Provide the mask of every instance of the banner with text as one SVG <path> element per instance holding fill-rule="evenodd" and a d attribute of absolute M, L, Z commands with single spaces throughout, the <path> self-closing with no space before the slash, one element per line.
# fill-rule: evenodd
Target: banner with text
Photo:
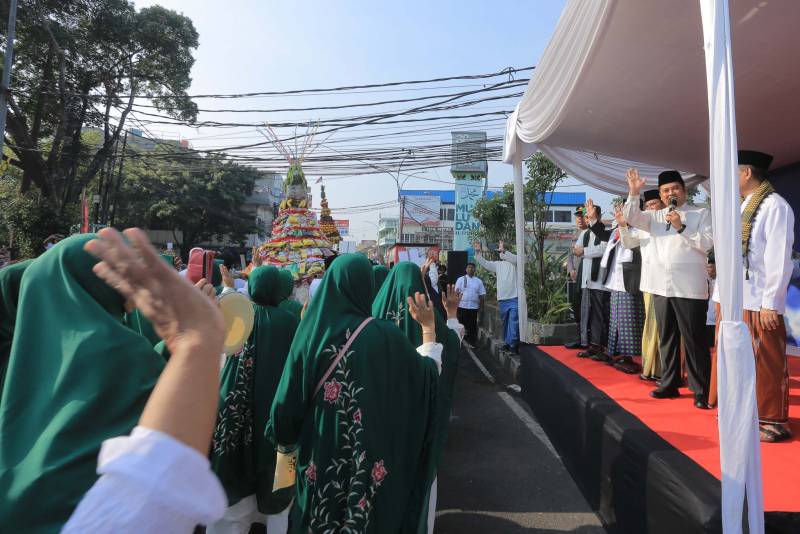
<path fill-rule="evenodd" d="M 334 223 L 341 237 L 349 237 L 349 220 L 334 220 Z"/>
<path fill-rule="evenodd" d="M 469 251 L 472 257 L 470 234 L 473 230 L 477 230 L 481 226 L 472 214 L 473 208 L 483 194 L 484 184 L 484 179 L 459 179 L 455 181 L 455 219 L 453 249 L 457 251 Z"/>

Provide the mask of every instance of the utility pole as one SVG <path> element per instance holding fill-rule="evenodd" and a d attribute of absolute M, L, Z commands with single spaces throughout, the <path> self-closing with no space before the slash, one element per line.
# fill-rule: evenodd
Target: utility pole
<path fill-rule="evenodd" d="M 113 226 L 115 221 L 115 216 L 119 199 L 119 195 L 123 172 L 123 166 L 128 134 L 127 130 L 125 132 L 118 170 L 118 176 L 112 198 L 112 207 L 109 225 Z"/>
<path fill-rule="evenodd" d="M 8 104 L 7 100 L 10 87 L 11 73 L 13 58 L 13 47 L 15 38 L 15 34 L 17 7 L 17 0 L 10 0 L 6 47 L 5 54 L 4 70 L 0 87 L 0 156 L 2 156 L 4 139 L 6 124 L 7 108 Z"/>

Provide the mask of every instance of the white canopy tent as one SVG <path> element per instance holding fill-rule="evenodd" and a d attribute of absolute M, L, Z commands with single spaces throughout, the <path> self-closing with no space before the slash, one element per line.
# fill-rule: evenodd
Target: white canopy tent
<path fill-rule="evenodd" d="M 741 513 L 746 490 L 751 533 L 763 532 L 763 513 L 752 351 L 746 326 L 741 322 L 742 296 L 740 214 L 735 154 L 738 134 L 739 146 L 774 154 L 774 168 L 800 161 L 800 149 L 795 132 L 800 120 L 800 70 L 795 67 L 800 38 L 795 26 L 800 17 L 800 1 L 781 0 L 568 0 L 552 39 L 542 57 L 522 99 L 507 125 L 504 162 L 514 165 L 516 198 L 522 199 L 522 161 L 539 150 L 574 177 L 593 187 L 615 193 L 627 192 L 625 170 L 635 166 L 652 181 L 663 169 L 680 169 L 690 185 L 710 177 L 718 275 L 724 317 L 718 350 L 719 422 L 722 467 L 723 523 L 726 532 L 742 532 Z M 523 228 L 521 205 L 517 211 L 517 249 L 521 251 Z M 524 287 L 524 254 L 519 254 L 518 272 L 520 287 Z"/>

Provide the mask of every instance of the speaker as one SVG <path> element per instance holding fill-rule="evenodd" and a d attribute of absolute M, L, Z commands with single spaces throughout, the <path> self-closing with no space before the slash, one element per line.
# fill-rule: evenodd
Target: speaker
<path fill-rule="evenodd" d="M 465 275 L 466 271 L 466 266 L 468 259 L 467 251 L 447 251 L 447 275 L 449 283 L 455 283 L 458 278 Z"/>

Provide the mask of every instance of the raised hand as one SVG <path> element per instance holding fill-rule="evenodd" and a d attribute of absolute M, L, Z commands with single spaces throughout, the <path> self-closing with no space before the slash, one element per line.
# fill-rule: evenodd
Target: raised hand
<path fill-rule="evenodd" d="M 123 232 L 129 243 L 124 241 L 119 232 L 111 228 L 104 228 L 98 234 L 98 239 L 91 240 L 83 248 L 101 261 L 92 268 L 96 274 L 119 293 L 153 323 L 155 330 L 173 354 L 189 346 L 213 347 L 212 354 L 221 355 L 224 336 L 224 321 L 216 299 L 212 297 L 213 289 L 204 279 L 197 283 L 198 288 L 177 273 L 160 258 L 144 233 L 138 229 L 129 229 Z"/>
<path fill-rule="evenodd" d="M 456 288 L 455 284 L 448 284 L 444 303 L 447 313 L 448 319 L 453 319 L 457 318 L 457 310 L 462 298 L 462 292 Z"/>
<path fill-rule="evenodd" d="M 588 198 L 585 204 L 585 213 L 586 217 L 592 221 L 596 221 L 596 210 L 592 199 Z"/>
<path fill-rule="evenodd" d="M 629 187 L 629 193 L 634 196 L 638 196 L 640 192 L 642 187 L 646 186 L 646 179 L 640 176 L 637 168 L 632 168 L 627 171 L 626 176 Z"/>
<path fill-rule="evenodd" d="M 481 243 L 478 241 L 474 241 L 473 244 L 473 248 L 476 254 L 481 252 L 482 248 L 481 247 Z"/>
<path fill-rule="evenodd" d="M 504 240 L 499 240 L 498 243 L 498 250 L 500 253 L 505 252 Z"/>
<path fill-rule="evenodd" d="M 427 299 L 426 295 L 417 291 L 414 296 L 407 297 L 408 309 L 411 316 L 422 328 L 424 333 L 426 331 L 435 332 L 435 318 L 433 306 Z"/>
<path fill-rule="evenodd" d="M 227 267 L 223 265 L 220 265 L 220 271 L 222 276 L 223 286 L 229 288 L 235 288 L 234 280 Z"/>
<path fill-rule="evenodd" d="M 627 227 L 627 222 L 624 216 L 621 204 L 620 206 L 618 203 L 614 208 L 614 215 L 615 219 L 620 227 Z"/>

